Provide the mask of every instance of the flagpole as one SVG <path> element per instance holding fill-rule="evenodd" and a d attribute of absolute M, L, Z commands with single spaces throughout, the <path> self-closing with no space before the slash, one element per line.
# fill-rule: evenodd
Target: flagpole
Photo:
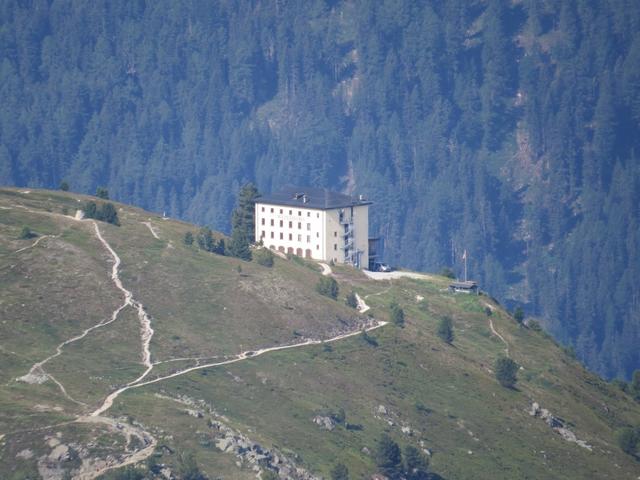
<path fill-rule="evenodd" d="M 465 248 L 463 256 L 464 262 L 464 281 L 467 282 L 467 252 Z"/>

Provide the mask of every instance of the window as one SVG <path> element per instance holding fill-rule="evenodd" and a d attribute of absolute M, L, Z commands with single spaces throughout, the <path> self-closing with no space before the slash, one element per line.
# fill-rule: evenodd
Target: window
<path fill-rule="evenodd" d="M 302 240 L 302 235 L 298 234 L 297 240 L 299 241 L 297 242 L 301 242 Z"/>
<path fill-rule="evenodd" d="M 337 231 L 334 231 L 334 237 L 337 237 Z"/>
<path fill-rule="evenodd" d="M 279 212 L 281 214 L 283 214 L 283 209 L 280 209 Z"/>
<path fill-rule="evenodd" d="M 310 243 L 311 239 L 310 235 L 307 235 L 307 243 Z"/>
<path fill-rule="evenodd" d="M 320 246 L 318 245 L 316 245 L 316 249 L 319 250 L 320 248 Z"/>
<path fill-rule="evenodd" d="M 289 221 L 289 227 L 290 229 L 293 228 L 293 222 L 291 221 Z"/>
<path fill-rule="evenodd" d="M 302 211 L 298 211 L 298 215 L 301 216 L 302 216 Z"/>
<path fill-rule="evenodd" d="M 334 244 L 334 250 L 337 250 L 337 244 Z"/>
<path fill-rule="evenodd" d="M 319 232 L 316 233 L 316 238 L 319 238 Z"/>
<path fill-rule="evenodd" d="M 280 232 L 280 239 L 283 240 L 283 234 L 284 233 Z"/>
<path fill-rule="evenodd" d="M 274 226 L 274 221 L 272 218 L 270 221 L 270 225 L 273 226 Z"/>
<path fill-rule="evenodd" d="M 261 206 L 261 211 L 264 212 L 265 210 L 264 205 L 262 208 Z"/>
<path fill-rule="evenodd" d="M 292 235 L 293 234 L 289 233 L 289 241 L 292 241 Z"/>
<path fill-rule="evenodd" d="M 261 230 L 261 238 L 264 238 L 265 237 L 265 233 L 267 233 L 263 230 L 262 232 Z"/>
<path fill-rule="evenodd" d="M 261 220 L 261 225 L 265 225 L 265 220 L 263 217 Z"/>
<path fill-rule="evenodd" d="M 274 236 L 274 232 L 271 232 L 270 235 L 270 236 L 273 240 Z"/>
<path fill-rule="evenodd" d="M 307 223 L 307 230 L 310 231 L 311 229 L 311 224 L 309 223 Z"/>
<path fill-rule="evenodd" d="M 319 211 L 317 214 L 317 218 L 321 218 L 320 217 Z"/>
<path fill-rule="evenodd" d="M 300 222 L 298 222 L 298 229 L 300 229 L 303 227 L 301 225 L 303 224 Z"/>
<path fill-rule="evenodd" d="M 283 227 L 283 222 L 281 219 L 279 222 L 279 226 L 282 227 Z"/>
<path fill-rule="evenodd" d="M 311 212 L 307 212 L 307 217 L 310 217 Z"/>
<path fill-rule="evenodd" d="M 292 210 L 289 210 L 289 215 L 292 215 Z"/>
<path fill-rule="evenodd" d="M 274 210 L 272 207 L 270 210 L 270 213 L 273 213 L 274 211 Z"/>

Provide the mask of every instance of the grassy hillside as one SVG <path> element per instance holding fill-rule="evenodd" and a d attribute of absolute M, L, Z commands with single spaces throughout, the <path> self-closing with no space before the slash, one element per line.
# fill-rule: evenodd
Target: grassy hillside
<path fill-rule="evenodd" d="M 338 302 L 317 294 L 314 287 L 321 275 L 318 265 L 298 259 L 277 259 L 273 268 L 208 253 L 182 244 L 184 233 L 197 227 L 117 204 L 121 227 L 97 222 L 97 230 L 119 258 L 118 276 L 133 298 L 110 324 L 113 313 L 127 298 L 110 277 L 115 259 L 98 237 L 93 221 L 72 219 L 87 197 L 59 192 L 2 189 L 0 199 L 0 477 L 12 479 L 74 476 L 93 479 L 99 471 L 113 476 L 112 467 L 142 457 L 141 465 L 151 462 L 165 465 L 178 475 L 189 453 L 209 478 L 254 478 L 260 467 L 225 450 L 224 437 L 245 438 L 308 472 L 326 477 L 337 462 L 345 463 L 354 479 L 376 472 L 371 452 L 384 431 L 402 446 L 413 445 L 430 452 L 432 471 L 445 478 L 637 478 L 640 464 L 615 446 L 614 431 L 621 427 L 640 424 L 640 406 L 618 389 L 586 371 L 543 333 L 520 326 L 488 296 L 449 295 L 446 278 L 436 277 L 374 281 L 354 269 L 336 266 L 333 273 L 341 288 Z M 390 323 L 367 333 L 369 342 L 358 331 L 369 320 L 344 304 L 344 296 L 353 288 L 371 308 L 367 313 L 377 320 L 388 320 L 388 305 L 395 299 L 405 311 L 406 323 L 402 329 Z M 493 374 L 494 359 L 506 353 L 521 365 L 515 390 L 500 387 Z M 533 401 L 559 418 L 583 445 L 566 440 L 542 419 L 529 415 Z M 34 371 L 29 383 L 19 380 L 63 342 L 102 322 L 82 338 L 62 347 L 60 354 Z M 143 365 L 142 318 L 137 306 L 148 316 L 153 333 L 148 344 L 152 369 Z M 356 334 L 345 339 L 238 357 L 243 352 L 329 339 L 351 332 Z M 438 321 L 447 315 L 453 320 L 455 339 L 450 346 L 436 336 Z M 343 409 L 347 420 L 329 432 L 312 421 Z M 147 375 L 114 399 L 113 405 L 88 420 L 110 394 L 148 371 Z M 37 235 L 26 240 L 18 237 L 26 225 Z M 138 454 L 146 447 L 153 456 Z"/>

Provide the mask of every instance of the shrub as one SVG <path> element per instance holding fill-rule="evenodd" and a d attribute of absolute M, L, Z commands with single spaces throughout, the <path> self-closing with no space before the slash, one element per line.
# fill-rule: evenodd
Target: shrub
<path fill-rule="evenodd" d="M 272 252 L 268 249 L 264 248 L 260 248 L 255 251 L 253 255 L 253 259 L 260 265 L 270 268 L 273 267 L 274 261 L 274 256 Z"/>
<path fill-rule="evenodd" d="M 349 473 L 347 467 L 341 463 L 337 463 L 333 468 L 330 473 L 331 479 L 334 480 L 349 480 Z"/>
<path fill-rule="evenodd" d="M 496 378 L 502 387 L 513 388 L 517 380 L 517 373 L 519 366 L 516 362 L 509 358 L 505 357 L 501 357 L 496 360 L 494 369 Z"/>
<path fill-rule="evenodd" d="M 120 225 L 117 211 L 112 203 L 105 203 L 99 212 L 99 217 L 98 219 L 111 224 L 118 226 Z"/>
<path fill-rule="evenodd" d="M 31 229 L 27 226 L 23 226 L 23 227 L 20 234 L 19 239 L 30 239 L 36 236 L 36 234 L 30 230 Z"/>
<path fill-rule="evenodd" d="M 109 199 L 109 194 L 107 188 L 103 187 L 98 187 L 96 190 L 96 195 L 98 198 L 105 199 L 105 200 Z"/>
<path fill-rule="evenodd" d="M 193 244 L 194 240 L 194 239 L 193 235 L 191 231 L 187 231 L 184 236 L 183 241 L 185 245 L 190 246 Z"/>
<path fill-rule="evenodd" d="M 454 339 L 454 334 L 452 322 L 449 317 L 442 317 L 438 325 L 437 332 L 438 337 L 448 344 L 452 343 Z"/>
<path fill-rule="evenodd" d="M 62 182 L 61 180 L 60 187 L 59 185 L 60 190 L 65 191 L 69 191 L 70 187 L 68 182 L 63 180 Z"/>
<path fill-rule="evenodd" d="M 493 311 L 492 310 L 489 306 L 486 306 L 484 310 L 484 311 L 487 317 L 492 316 Z"/>
<path fill-rule="evenodd" d="M 354 291 L 351 291 L 346 297 L 345 301 L 346 305 L 352 308 L 356 309 L 358 306 L 358 302 Z"/>
<path fill-rule="evenodd" d="M 383 433 L 378 442 L 374 454 L 374 458 L 379 471 L 389 478 L 395 478 L 401 473 L 402 465 L 402 457 L 400 449 L 397 443 L 390 438 L 386 433 Z"/>
<path fill-rule="evenodd" d="M 523 323 L 524 319 L 524 312 L 522 308 L 518 306 L 514 312 L 513 317 L 516 321 L 517 323 L 521 325 Z"/>
<path fill-rule="evenodd" d="M 335 279 L 331 277 L 324 276 L 321 277 L 316 286 L 316 291 L 322 295 L 326 296 L 335 300 L 337 299 L 339 291 L 338 285 Z"/>
<path fill-rule="evenodd" d="M 91 200 L 84 205 L 84 214 L 85 218 L 88 218 L 106 222 L 118 226 L 120 225 L 117 211 L 112 203 L 107 202 L 98 207 L 96 203 Z"/>
<path fill-rule="evenodd" d="M 403 309 L 399 305 L 395 300 L 391 302 L 389 307 L 391 320 L 394 324 L 398 326 L 403 327 L 405 322 L 405 317 Z"/>
<path fill-rule="evenodd" d="M 637 452 L 638 446 L 639 441 L 640 443 L 640 429 L 635 429 L 626 427 L 621 429 L 616 432 L 616 441 L 619 447 L 626 453 L 630 455 L 635 456 Z"/>
<path fill-rule="evenodd" d="M 378 347 L 378 342 L 375 337 L 371 336 L 364 328 L 362 331 L 362 337 L 365 342 L 370 345 L 374 347 Z"/>
<path fill-rule="evenodd" d="M 528 328 L 529 328 L 534 331 L 538 332 L 542 331 L 542 328 L 539 322 L 535 320 L 529 320 L 527 323 Z"/>
<path fill-rule="evenodd" d="M 404 452 L 405 473 L 407 480 L 425 480 L 429 478 L 428 471 L 429 461 L 427 457 L 419 451 L 416 447 L 410 445 L 405 447 Z"/>

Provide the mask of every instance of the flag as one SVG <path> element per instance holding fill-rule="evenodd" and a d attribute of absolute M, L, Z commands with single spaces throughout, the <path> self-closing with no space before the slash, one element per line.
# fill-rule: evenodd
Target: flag
<path fill-rule="evenodd" d="M 465 248 L 462 258 L 464 260 L 468 259 L 467 258 L 467 253 Z"/>

